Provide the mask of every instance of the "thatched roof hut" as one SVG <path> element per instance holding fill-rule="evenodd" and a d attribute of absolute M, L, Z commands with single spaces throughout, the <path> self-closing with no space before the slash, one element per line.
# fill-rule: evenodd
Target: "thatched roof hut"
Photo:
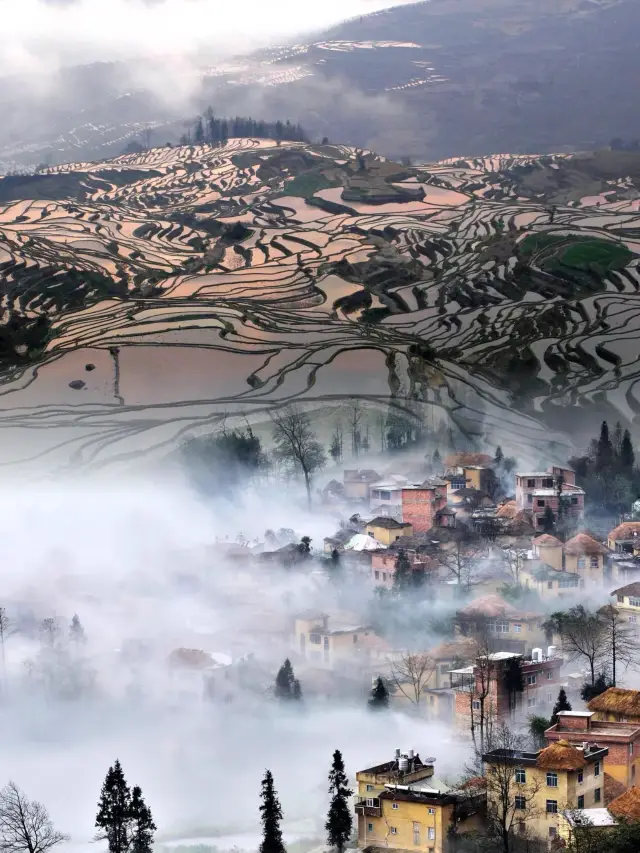
<path fill-rule="evenodd" d="M 633 821 L 640 821 L 640 788 L 633 786 L 611 802 L 608 807 L 610 813 L 617 817 Z"/>
<path fill-rule="evenodd" d="M 538 768 L 548 770 L 553 770 L 576 771 L 584 768 L 586 764 L 586 760 L 583 751 L 578 749 L 565 740 L 560 740 L 541 750 L 537 757 L 536 764 Z"/>
<path fill-rule="evenodd" d="M 629 717 L 636 717 L 640 716 L 640 691 L 615 687 L 611 687 L 600 695 L 593 698 L 586 704 L 589 711 L 612 714 Z"/>

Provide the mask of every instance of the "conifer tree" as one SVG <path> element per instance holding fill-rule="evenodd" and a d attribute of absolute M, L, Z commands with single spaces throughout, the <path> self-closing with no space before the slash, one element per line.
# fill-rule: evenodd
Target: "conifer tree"
<path fill-rule="evenodd" d="M 543 519 L 543 529 L 544 533 L 548 534 L 552 534 L 554 532 L 556 519 L 551 506 L 547 505 L 544 512 Z"/>
<path fill-rule="evenodd" d="M 302 694 L 300 683 L 295 677 L 292 665 L 289 659 L 287 658 L 277 673 L 274 690 L 276 698 L 282 701 L 301 700 Z"/>
<path fill-rule="evenodd" d="M 629 475 L 633 472 L 635 461 L 635 454 L 629 430 L 627 428 L 624 432 L 621 444 L 620 457 L 620 464 L 624 473 Z"/>
<path fill-rule="evenodd" d="M 412 579 L 411 577 L 412 573 L 411 564 L 404 550 L 400 548 L 395 564 L 395 569 L 393 586 L 394 590 L 401 592 L 405 591 L 411 584 Z"/>
<path fill-rule="evenodd" d="M 280 824 L 282 817 L 282 810 L 274 786 L 273 777 L 271 771 L 267 770 L 262 781 L 261 799 L 262 803 L 260 807 L 261 819 L 263 830 L 262 841 L 259 848 L 260 853 L 287 853 L 283 842 Z"/>
<path fill-rule="evenodd" d="M 441 456 L 437 447 L 433 454 L 432 460 L 432 464 L 434 469 L 438 469 L 440 467 L 441 463 Z"/>
<path fill-rule="evenodd" d="M 76 613 L 73 617 L 69 627 L 69 639 L 77 645 L 84 644 L 86 641 L 86 636 L 83 627 L 77 614 Z"/>
<path fill-rule="evenodd" d="M 125 779 L 120 762 L 116 760 L 114 766 L 109 768 L 101 792 L 95 824 L 97 828 L 96 840 L 107 840 L 109 853 L 127 853 L 131 842 L 130 827 L 130 816 L 131 798 L 130 791 Z"/>
<path fill-rule="evenodd" d="M 495 453 L 494 460 L 494 464 L 497 468 L 501 466 L 504 459 L 504 455 L 501 446 L 497 446 Z"/>
<path fill-rule="evenodd" d="M 609 435 L 609 431 L 607 421 L 602 421 L 600 435 L 597 443 L 596 456 L 596 468 L 600 471 L 605 470 L 610 467 L 613 461 L 613 446 Z"/>
<path fill-rule="evenodd" d="M 154 833 L 157 828 L 153 820 L 150 809 L 146 805 L 142 796 L 142 792 L 140 786 L 135 786 L 132 791 L 130 809 L 131 831 L 131 853 L 151 853 L 153 845 Z"/>
<path fill-rule="evenodd" d="M 331 770 L 329 774 L 329 791 L 331 799 L 325 827 L 327 831 L 327 843 L 337 849 L 338 853 L 343 853 L 346 844 L 350 837 L 352 829 L 352 818 L 348 800 L 353 791 L 348 788 L 348 781 L 345 771 L 343 758 L 340 750 L 335 750 Z"/>
<path fill-rule="evenodd" d="M 387 710 L 389 706 L 389 694 L 382 678 L 379 676 L 371 692 L 371 696 L 368 701 L 368 705 L 371 710 Z"/>
<path fill-rule="evenodd" d="M 553 709 L 551 720 L 551 725 L 557 724 L 557 716 L 560 711 L 571 711 L 572 707 L 567 698 L 564 688 L 561 688 L 558 695 L 557 701 Z"/>
<path fill-rule="evenodd" d="M 292 693 L 291 697 L 293 700 L 300 701 L 302 698 L 302 691 L 300 682 L 298 679 L 294 679 L 292 689 Z"/>

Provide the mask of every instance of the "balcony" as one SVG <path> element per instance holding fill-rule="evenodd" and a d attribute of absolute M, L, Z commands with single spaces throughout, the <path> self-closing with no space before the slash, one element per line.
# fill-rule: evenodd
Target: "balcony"
<path fill-rule="evenodd" d="M 378 797 L 358 797 L 356 803 L 355 808 L 356 814 L 361 814 L 370 817 L 381 817 L 382 814 L 380 800 Z"/>

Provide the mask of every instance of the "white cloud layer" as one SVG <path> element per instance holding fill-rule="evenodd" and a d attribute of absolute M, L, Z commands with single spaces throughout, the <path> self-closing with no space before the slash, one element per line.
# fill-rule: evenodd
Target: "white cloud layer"
<path fill-rule="evenodd" d="M 399 4 L 399 0 L 323 0 L 319 2 L 292 0 L 245 0 L 240 4 L 214 0 L 0 0 L 0 51 L 3 57 L 4 70 L 31 71 L 72 63 L 181 54 L 202 50 L 220 54 L 229 54 L 273 43 L 336 24 L 345 19 Z"/>

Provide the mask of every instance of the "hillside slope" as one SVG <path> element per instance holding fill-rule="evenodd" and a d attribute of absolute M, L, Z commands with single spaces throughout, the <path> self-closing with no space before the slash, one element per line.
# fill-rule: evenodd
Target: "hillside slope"
<path fill-rule="evenodd" d="M 293 399 L 326 412 L 350 394 L 361 398 L 374 410 L 385 412 L 390 402 L 403 417 L 433 423 L 444 417 L 465 435 L 502 432 L 539 446 L 550 438 L 549 428 L 568 426 L 566 406 L 582 406 L 585 430 L 592 407 L 613 406 L 620 417 L 634 418 L 639 406 L 637 378 L 640 269 L 640 154 L 608 151 L 581 157 L 497 157 L 408 168 L 349 148 L 233 139 L 224 147 L 163 148 L 102 163 L 58 167 L 29 179 L 0 179 L 0 270 L 3 292 L 1 419 L 4 453 L 39 465 L 71 455 L 75 464 L 101 464 L 176 444 L 185 434 L 240 414 L 264 421 L 270 407 Z M 21 445 L 9 440 L 20 431 Z"/>

